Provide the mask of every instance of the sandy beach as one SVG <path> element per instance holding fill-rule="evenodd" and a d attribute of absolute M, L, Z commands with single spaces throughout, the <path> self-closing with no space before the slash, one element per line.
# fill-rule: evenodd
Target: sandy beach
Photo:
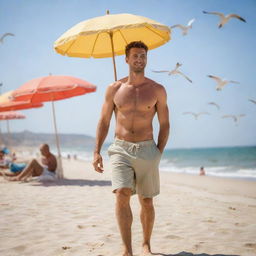
<path fill-rule="evenodd" d="M 65 180 L 52 182 L 41 182 L 35 181 L 23 183 L 19 182 L 7 182 L 0 176 L 0 256 L 33 256 L 37 255 L 48 256 L 78 256 L 83 255 L 102 256 L 120 256 L 121 243 L 114 215 L 114 196 L 111 192 L 110 171 L 109 164 L 105 163 L 105 173 L 101 174 L 94 172 L 91 164 L 77 160 L 63 160 Z M 155 198 L 156 220 L 152 240 L 152 248 L 154 255 L 228 255 L 256 255 L 256 183 L 252 181 L 230 179 L 161 172 L 161 194 Z M 133 230 L 133 241 L 134 255 L 140 255 L 140 246 L 142 237 L 137 196 L 133 196 L 131 202 L 134 215 Z"/>

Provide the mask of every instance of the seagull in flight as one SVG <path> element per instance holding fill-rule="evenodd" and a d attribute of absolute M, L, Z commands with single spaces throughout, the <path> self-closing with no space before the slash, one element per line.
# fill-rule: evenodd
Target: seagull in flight
<path fill-rule="evenodd" d="M 240 119 L 242 117 L 247 116 L 245 114 L 241 114 L 239 115 L 225 115 L 221 117 L 224 118 L 232 118 L 235 123 L 237 123 Z"/>
<path fill-rule="evenodd" d="M 198 113 L 190 112 L 183 112 L 183 115 L 190 114 L 194 116 L 195 120 L 198 120 L 198 117 L 201 115 L 211 115 L 207 112 L 202 112 Z"/>
<path fill-rule="evenodd" d="M 152 70 L 152 72 L 159 73 L 168 73 L 168 75 L 179 75 L 177 74 L 181 75 L 191 83 L 192 83 L 192 80 L 179 70 L 178 70 L 181 65 L 182 67 L 182 64 L 177 62 L 176 65 L 175 69 L 171 70 L 172 71 L 165 70 L 155 71 L 157 70 Z"/>
<path fill-rule="evenodd" d="M 192 25 L 195 20 L 195 18 L 191 19 L 188 23 L 187 26 L 186 26 L 179 24 L 174 25 L 170 27 L 172 29 L 177 27 L 181 29 L 182 30 L 182 34 L 183 36 L 187 35 L 188 31 L 192 28 Z"/>
<path fill-rule="evenodd" d="M 8 36 L 16 36 L 14 34 L 10 33 L 7 33 L 3 34 L 0 38 L 0 42 L 3 43 L 4 42 L 4 38 Z"/>
<path fill-rule="evenodd" d="M 256 100 L 251 99 L 247 99 L 250 101 L 255 104 L 256 104 Z"/>
<path fill-rule="evenodd" d="M 240 20 L 244 22 L 246 22 L 246 20 L 240 16 L 236 14 L 232 14 L 224 15 L 223 13 L 217 12 L 213 12 L 203 11 L 203 13 L 208 14 L 218 15 L 220 18 L 220 23 L 218 25 L 219 28 L 223 27 L 231 18 L 235 18 Z"/>
<path fill-rule="evenodd" d="M 224 86 L 230 83 L 240 84 L 239 82 L 231 80 L 226 80 L 216 76 L 208 75 L 208 77 L 214 79 L 217 83 L 216 90 L 222 90 Z"/>
<path fill-rule="evenodd" d="M 207 104 L 212 105 L 213 105 L 219 110 L 220 110 L 220 106 L 216 103 L 214 102 L 210 102 Z"/>

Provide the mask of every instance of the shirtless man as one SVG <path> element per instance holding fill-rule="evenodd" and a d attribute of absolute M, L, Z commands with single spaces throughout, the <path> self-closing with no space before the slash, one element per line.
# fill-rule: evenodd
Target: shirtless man
<path fill-rule="evenodd" d="M 126 47 L 126 62 L 129 66 L 129 76 L 108 86 L 100 118 L 97 129 L 96 142 L 93 164 L 95 171 L 103 173 L 103 162 L 100 152 L 103 143 L 107 135 L 112 114 L 114 111 L 116 120 L 115 141 L 108 149 L 112 171 L 112 189 L 116 196 L 116 216 L 124 248 L 122 256 L 132 256 L 131 232 L 132 218 L 132 214 L 130 206 L 130 199 L 131 195 L 137 193 L 141 207 L 141 212 L 140 216 L 143 232 L 142 255 L 151 255 L 150 241 L 155 217 L 153 202 L 153 197 L 159 194 L 159 176 L 158 167 L 161 156 L 168 139 L 169 131 L 169 118 L 166 92 L 163 86 L 149 79 L 144 76 L 144 71 L 147 61 L 147 46 L 142 42 L 135 42 L 129 43 Z M 160 128 L 157 145 L 153 139 L 153 130 L 152 123 L 153 117 L 157 113 Z"/>
<path fill-rule="evenodd" d="M 57 167 L 57 162 L 56 158 L 50 151 L 49 145 L 48 144 L 44 144 L 40 146 L 40 151 L 42 156 L 40 164 L 36 159 L 31 160 L 22 172 L 21 172 L 15 177 L 9 179 L 9 181 L 23 181 L 28 179 L 28 178 L 37 176 L 46 175 L 55 176 L 55 172 Z"/>

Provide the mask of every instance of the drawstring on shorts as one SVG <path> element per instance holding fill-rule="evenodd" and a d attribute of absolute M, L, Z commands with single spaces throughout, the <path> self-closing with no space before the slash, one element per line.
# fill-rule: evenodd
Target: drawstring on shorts
<path fill-rule="evenodd" d="M 140 147 L 140 145 L 138 144 L 132 144 L 129 149 L 134 153 L 137 153 L 139 151 Z"/>

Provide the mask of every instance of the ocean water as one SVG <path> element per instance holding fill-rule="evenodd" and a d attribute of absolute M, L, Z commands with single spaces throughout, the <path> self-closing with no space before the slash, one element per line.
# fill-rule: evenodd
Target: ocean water
<path fill-rule="evenodd" d="M 246 147 L 232 147 L 210 148 L 173 149 L 166 149 L 162 157 L 160 164 L 160 170 L 164 171 L 180 173 L 186 173 L 198 175 L 200 167 L 203 166 L 206 172 L 206 175 L 223 177 L 240 178 L 256 180 L 256 146 L 250 146 Z M 78 159 L 89 161 L 92 161 L 92 149 L 87 148 L 62 148 L 62 155 L 66 158 L 68 153 L 73 157 L 75 153 Z M 108 145 L 104 145 L 102 152 L 103 159 L 108 159 L 107 150 Z"/>
<path fill-rule="evenodd" d="M 256 179 L 256 145 L 251 147 L 232 147 L 192 149 L 172 149 L 166 150 L 164 154 L 160 165 L 160 169 L 164 171 L 170 171 L 174 172 L 185 173 L 198 174 L 201 166 L 203 166 L 205 170 L 207 175 L 237 178 Z"/>

